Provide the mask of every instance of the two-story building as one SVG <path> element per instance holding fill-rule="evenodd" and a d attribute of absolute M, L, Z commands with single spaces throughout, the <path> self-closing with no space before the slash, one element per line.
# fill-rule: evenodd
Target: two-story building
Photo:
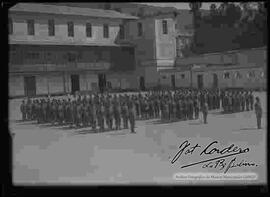
<path fill-rule="evenodd" d="M 110 10 L 101 10 L 86 8 L 81 8 L 40 4 L 20 3 L 11 8 L 9 14 L 9 42 L 10 46 L 9 67 L 9 93 L 11 97 L 27 95 L 59 94 L 78 91 L 87 91 L 96 90 L 105 86 L 128 88 L 134 88 L 138 85 L 136 83 L 135 66 L 135 58 L 134 45 L 127 40 L 129 32 L 128 24 L 130 20 L 136 20 L 136 17 Z"/>
<path fill-rule="evenodd" d="M 132 89 L 156 86 L 159 76 L 158 70 L 162 69 L 173 68 L 176 55 L 176 46 L 175 25 L 176 14 L 174 13 L 147 16 L 140 18 L 112 10 L 107 10 L 86 8 L 54 5 L 27 3 L 19 3 L 10 9 L 9 18 L 9 38 L 10 50 L 9 73 L 9 84 L 10 96 L 36 95 L 51 94 L 59 94 L 80 91 L 88 91 L 101 89 L 105 87 L 128 89 Z"/>

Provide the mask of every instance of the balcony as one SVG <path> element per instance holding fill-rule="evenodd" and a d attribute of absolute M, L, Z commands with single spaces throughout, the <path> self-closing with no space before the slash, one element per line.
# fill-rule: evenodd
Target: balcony
<path fill-rule="evenodd" d="M 111 65 L 111 63 L 107 62 L 94 62 L 90 63 L 77 63 L 57 64 L 30 64 L 32 65 L 26 64 L 19 64 L 21 65 L 15 64 L 10 64 L 9 67 L 9 72 L 42 72 L 61 71 L 70 71 L 87 70 L 91 70 L 95 71 L 100 70 L 106 70 L 110 69 Z"/>

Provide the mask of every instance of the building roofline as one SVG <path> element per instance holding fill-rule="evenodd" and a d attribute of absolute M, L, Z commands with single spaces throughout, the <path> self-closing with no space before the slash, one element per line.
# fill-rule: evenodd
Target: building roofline
<path fill-rule="evenodd" d="M 210 53 L 196 54 L 192 55 L 194 56 L 189 56 L 192 57 L 204 56 L 211 55 L 215 55 L 227 53 L 233 53 L 242 51 L 257 50 L 261 50 L 266 49 L 267 51 L 267 46 L 261 46 L 263 47 L 249 48 L 237 49 L 233 50 L 223 51 Z M 187 58 L 189 58 L 188 56 Z"/>
<path fill-rule="evenodd" d="M 120 44 L 114 43 L 110 43 L 94 42 L 90 43 L 82 42 L 73 42 L 53 41 L 38 41 L 40 40 L 35 41 L 15 40 L 10 39 L 9 44 L 12 45 L 59 45 L 68 46 L 66 45 L 75 46 L 96 46 L 121 47 L 134 47 L 134 45 L 127 43 Z"/>
<path fill-rule="evenodd" d="M 17 12 L 38 13 L 50 14 L 65 15 L 70 15 L 83 16 L 94 17 L 103 18 L 128 19 L 138 19 L 138 17 L 123 13 L 118 12 L 114 10 L 106 10 L 100 9 L 84 8 L 80 7 L 62 6 L 54 5 L 39 3 L 19 3 L 9 9 L 10 12 Z"/>

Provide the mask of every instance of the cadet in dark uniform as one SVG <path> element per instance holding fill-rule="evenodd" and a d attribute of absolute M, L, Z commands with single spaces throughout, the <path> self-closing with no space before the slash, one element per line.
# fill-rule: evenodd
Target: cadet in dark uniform
<path fill-rule="evenodd" d="M 247 90 L 245 94 L 246 110 L 249 111 L 250 110 L 249 105 L 250 105 L 249 98 Z"/>
<path fill-rule="evenodd" d="M 199 102 L 197 97 L 195 97 L 194 101 L 194 105 L 195 119 L 197 120 L 199 117 Z"/>
<path fill-rule="evenodd" d="M 123 121 L 124 129 L 127 129 L 128 127 L 128 110 L 127 101 L 126 101 L 122 103 L 121 109 L 121 113 Z"/>
<path fill-rule="evenodd" d="M 99 128 L 100 128 L 100 132 L 103 132 L 104 130 L 104 125 L 105 111 L 105 107 L 103 103 L 104 102 L 100 102 L 98 106 L 98 111 L 97 109 L 98 113 L 97 113 Z"/>
<path fill-rule="evenodd" d="M 208 104 L 205 102 L 202 107 L 202 111 L 204 122 L 204 124 L 207 124 L 207 120 L 208 110 Z"/>
<path fill-rule="evenodd" d="M 129 119 L 131 131 L 133 133 L 135 133 L 135 120 L 136 112 L 135 105 L 133 100 L 131 100 L 127 103 L 129 103 L 128 106 Z"/>
<path fill-rule="evenodd" d="M 188 102 L 188 119 L 191 120 L 193 119 L 193 102 L 191 98 L 192 97 L 189 97 Z"/>
<path fill-rule="evenodd" d="M 26 119 L 26 108 L 25 101 L 23 100 L 21 105 L 20 108 L 22 115 L 22 120 L 25 121 Z"/>
<path fill-rule="evenodd" d="M 175 121 L 177 117 L 177 104 L 175 100 L 176 99 L 173 99 L 172 104 L 172 109 L 173 117 L 173 121 Z"/>
<path fill-rule="evenodd" d="M 76 115 L 76 121 L 75 125 L 78 127 L 80 127 L 82 120 L 82 108 L 80 98 L 76 103 L 76 113 L 77 117 Z"/>
<path fill-rule="evenodd" d="M 116 130 L 119 130 L 120 129 L 121 121 L 121 116 L 120 118 L 121 112 L 120 103 L 119 98 L 116 98 L 115 96 L 114 103 L 114 114 L 115 124 Z"/>
<path fill-rule="evenodd" d="M 60 122 L 58 122 L 61 126 L 63 124 L 64 118 L 64 110 L 63 101 L 59 101 L 58 108 L 59 120 L 58 121 Z"/>
<path fill-rule="evenodd" d="M 241 111 L 245 111 L 245 101 L 244 92 L 241 92 Z"/>
<path fill-rule="evenodd" d="M 250 91 L 249 96 L 250 103 L 251 109 L 252 111 L 253 109 L 254 101 L 254 97 L 252 93 L 252 91 Z"/>
<path fill-rule="evenodd" d="M 89 118 L 89 114 L 88 107 L 89 109 L 89 104 L 85 99 L 83 102 L 83 126 L 85 126 L 83 127 L 88 126 Z"/>
<path fill-rule="evenodd" d="M 90 114 L 91 118 L 90 116 L 91 120 L 91 125 L 93 130 L 97 129 L 96 128 L 96 124 L 97 110 L 97 104 L 93 101 L 92 105 L 91 103 L 91 109 Z"/>
<path fill-rule="evenodd" d="M 261 129 L 261 123 L 262 113 L 262 109 L 259 97 L 256 97 L 256 101 L 254 105 L 256 115 L 257 123 L 257 128 L 260 129 Z"/>
<path fill-rule="evenodd" d="M 181 99 L 179 99 L 179 119 L 182 120 L 184 119 L 184 107 L 183 100 Z"/>

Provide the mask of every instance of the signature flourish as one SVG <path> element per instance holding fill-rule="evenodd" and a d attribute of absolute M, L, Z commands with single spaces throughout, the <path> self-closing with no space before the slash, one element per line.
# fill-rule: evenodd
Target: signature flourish
<path fill-rule="evenodd" d="M 251 163 L 243 160 L 239 163 L 236 160 L 236 155 L 244 154 L 249 152 L 251 150 L 247 147 L 243 148 L 236 146 L 238 145 L 232 144 L 224 148 L 220 148 L 218 145 L 218 141 L 214 141 L 210 143 L 206 146 L 204 147 L 198 144 L 194 145 L 190 145 L 192 144 L 187 140 L 185 140 L 179 147 L 179 149 L 177 153 L 176 153 L 171 161 L 171 164 L 174 164 L 183 155 L 192 155 L 196 149 L 197 150 L 200 151 L 200 156 L 212 156 L 211 158 L 207 159 L 181 166 L 181 168 L 184 168 L 200 164 L 203 164 L 201 168 L 212 168 L 221 169 L 219 170 L 225 169 L 224 173 L 228 172 L 229 169 L 237 167 L 253 166 L 257 166 L 258 165 L 252 162 Z M 235 156 L 230 162 L 226 162 L 225 158 Z"/>

